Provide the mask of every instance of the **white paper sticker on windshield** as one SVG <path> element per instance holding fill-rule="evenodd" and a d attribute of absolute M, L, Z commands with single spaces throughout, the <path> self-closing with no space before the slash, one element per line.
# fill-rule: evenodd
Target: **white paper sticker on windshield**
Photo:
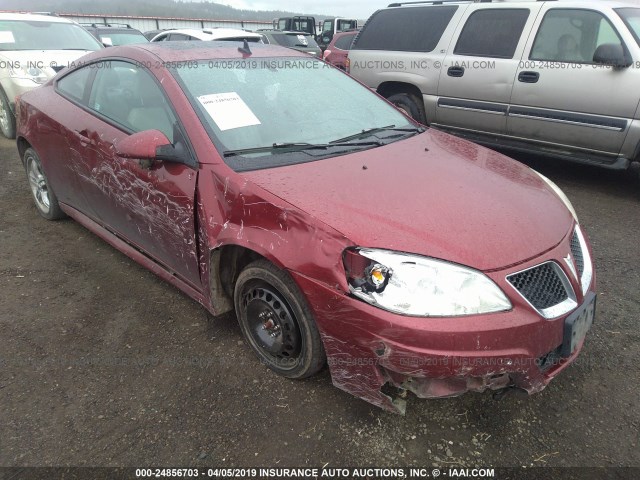
<path fill-rule="evenodd" d="M 236 92 L 230 92 L 228 93 L 212 94 L 199 96 L 198 99 L 221 131 L 256 125 L 260 125 L 261 123 L 248 106 L 239 96 Z"/>
<path fill-rule="evenodd" d="M 15 43 L 15 39 L 13 33 L 10 31 L 0 31 L 0 43 Z"/>

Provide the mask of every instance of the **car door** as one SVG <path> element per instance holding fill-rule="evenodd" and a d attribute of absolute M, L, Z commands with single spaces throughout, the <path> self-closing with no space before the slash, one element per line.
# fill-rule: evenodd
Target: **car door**
<path fill-rule="evenodd" d="M 195 286 L 200 283 L 195 236 L 195 221 L 194 204 L 197 175 L 195 157 L 190 164 L 155 161 L 150 165 L 134 159 L 123 159 L 116 154 L 114 144 L 135 132 L 154 129 L 162 131 L 171 143 L 183 142 L 189 150 L 186 138 L 177 118 L 158 81 L 143 67 L 122 61 L 104 62 L 104 68 L 97 67 L 87 106 L 92 114 L 82 133 L 88 146 L 84 150 L 87 174 L 81 177 L 84 190 L 99 219 L 107 228 L 137 247 L 183 279 Z"/>
<path fill-rule="evenodd" d="M 48 151 L 41 152 L 44 158 L 54 159 L 55 168 L 51 168 L 48 173 L 50 182 L 56 186 L 56 193 L 59 201 L 73 208 L 94 219 L 95 213 L 82 188 L 80 177 L 86 175 L 87 167 L 85 160 L 87 151 L 91 147 L 86 138 L 82 133 L 90 116 L 84 109 L 88 100 L 91 83 L 95 74 L 94 70 L 87 66 L 70 72 L 56 80 L 54 87 L 57 94 L 52 100 L 49 111 L 38 119 L 38 136 L 46 147 Z"/>
<path fill-rule="evenodd" d="M 506 116 L 517 69 L 527 38 L 540 7 L 534 3 L 521 8 L 503 8 L 497 7 L 487 8 L 482 4 L 468 6 L 466 21 L 458 25 L 448 52 L 444 60 L 439 79 L 435 124 L 450 127 L 488 133 L 505 134 L 507 122 Z"/>
<path fill-rule="evenodd" d="M 555 8 L 548 2 L 543 8 L 525 50 L 525 54 L 519 67 L 513 91 L 508 120 L 508 131 L 510 135 L 570 149 L 586 149 L 610 156 L 613 163 L 622 145 L 639 102 L 637 85 L 640 80 L 639 72 L 634 68 L 614 68 L 598 65 L 593 60 L 595 51 L 600 45 L 614 43 L 627 48 L 619 32 L 625 29 L 619 18 L 609 18 L 599 11 L 581 8 Z"/>

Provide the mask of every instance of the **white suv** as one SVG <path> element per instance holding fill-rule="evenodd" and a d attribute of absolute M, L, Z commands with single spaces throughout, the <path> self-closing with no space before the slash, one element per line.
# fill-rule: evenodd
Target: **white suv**
<path fill-rule="evenodd" d="M 484 144 L 542 153 L 553 157 L 622 170 L 640 159 L 640 5 L 625 0 L 602 1 L 586 0 L 481 2 L 438 0 L 392 5 L 373 14 L 355 40 L 349 55 L 351 74 L 419 121 Z"/>
<path fill-rule="evenodd" d="M 46 82 L 60 70 L 88 52 L 104 48 L 90 33 L 74 22 L 55 16 L 24 14 L 20 13 L 14 14 L 0 13 L 0 129 L 6 138 L 15 138 L 15 128 L 14 105 L 17 96 Z"/>

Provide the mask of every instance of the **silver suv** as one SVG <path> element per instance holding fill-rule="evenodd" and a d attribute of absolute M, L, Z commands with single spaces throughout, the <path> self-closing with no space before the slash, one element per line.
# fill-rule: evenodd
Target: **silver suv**
<path fill-rule="evenodd" d="M 635 4 L 623 1 L 547 1 L 473 2 L 439 0 L 406 4 L 394 4 L 373 14 L 356 39 L 349 55 L 350 73 L 420 122 L 440 128 L 483 144 L 544 153 L 551 156 L 618 169 L 627 168 L 631 162 L 640 161 L 640 8 Z"/>
<path fill-rule="evenodd" d="M 23 14 L 0 13 L 0 130 L 6 138 L 15 138 L 15 122 L 14 111 L 15 97 L 46 82 L 60 70 L 90 51 L 101 49 L 102 45 L 88 32 L 76 23 L 56 16 Z"/>

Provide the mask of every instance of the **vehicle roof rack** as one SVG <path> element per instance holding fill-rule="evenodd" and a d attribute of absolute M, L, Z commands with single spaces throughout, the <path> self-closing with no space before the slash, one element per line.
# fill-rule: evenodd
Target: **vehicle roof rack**
<path fill-rule="evenodd" d="M 126 28 L 131 29 L 134 28 L 129 25 L 130 24 L 121 23 L 80 23 L 81 26 L 97 28 L 101 27 L 105 27 Z"/>

